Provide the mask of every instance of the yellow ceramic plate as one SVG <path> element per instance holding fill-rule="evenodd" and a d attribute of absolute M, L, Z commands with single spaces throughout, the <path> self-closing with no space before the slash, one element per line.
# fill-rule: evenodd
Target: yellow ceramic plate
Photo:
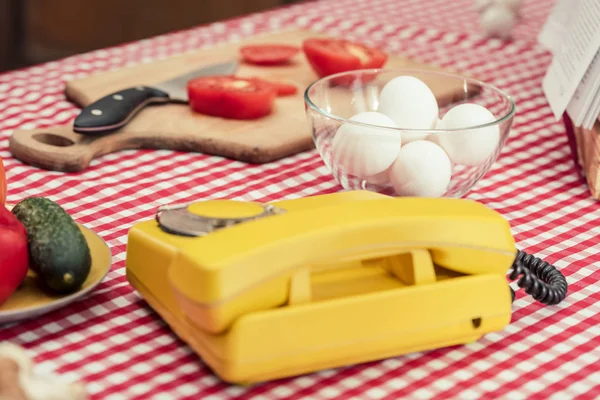
<path fill-rule="evenodd" d="M 20 288 L 5 302 L 0 307 L 0 324 L 8 323 L 36 317 L 63 307 L 85 296 L 97 286 L 104 278 L 110 269 L 112 261 L 111 253 L 106 243 L 93 231 L 78 224 L 87 241 L 91 254 L 92 263 L 90 273 L 80 290 L 72 294 L 59 296 L 46 293 L 39 288 L 36 282 L 35 274 L 30 271 Z"/>

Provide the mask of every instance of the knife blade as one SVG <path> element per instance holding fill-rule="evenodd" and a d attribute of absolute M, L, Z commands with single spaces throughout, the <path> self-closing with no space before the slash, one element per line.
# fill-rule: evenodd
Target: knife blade
<path fill-rule="evenodd" d="M 229 75 L 234 73 L 238 66 L 238 61 L 229 61 L 204 67 L 150 86 L 141 85 L 128 88 L 109 94 L 86 106 L 74 120 L 73 127 L 74 132 L 86 134 L 103 134 L 120 128 L 127 124 L 138 112 L 148 105 L 162 103 L 188 103 L 187 86 L 188 81 L 197 77 L 215 75 Z"/>

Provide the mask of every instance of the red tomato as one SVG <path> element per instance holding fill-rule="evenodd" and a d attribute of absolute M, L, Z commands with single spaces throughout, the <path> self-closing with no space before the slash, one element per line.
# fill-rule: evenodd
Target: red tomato
<path fill-rule="evenodd" d="M 7 181 L 4 168 L 1 157 L 0 160 L 0 205 L 4 205 L 6 200 L 7 192 Z"/>
<path fill-rule="evenodd" d="M 257 77 L 251 78 L 252 79 L 259 83 L 264 85 L 271 86 L 278 96 L 287 96 L 296 94 L 298 90 L 297 86 L 293 85 L 293 84 L 280 81 L 272 81 Z"/>
<path fill-rule="evenodd" d="M 288 63 L 300 50 L 298 46 L 279 44 L 257 44 L 253 45 L 245 45 L 240 48 L 240 52 L 244 61 L 254 64 L 263 65 L 279 65 Z"/>
<path fill-rule="evenodd" d="M 252 79 L 229 76 L 208 76 L 190 80 L 187 85 L 189 103 L 193 111 L 208 115 L 232 119 L 256 119 L 267 115 L 271 113 L 274 100 L 276 96 L 276 92 L 271 86 L 262 84 Z"/>
<path fill-rule="evenodd" d="M 0 304 L 6 301 L 16 290 L 24 280 L 28 271 L 29 261 L 27 231 L 23 225 L 4 205 L 0 205 Z"/>
<path fill-rule="evenodd" d="M 384 66 L 388 58 L 387 54 L 379 50 L 360 43 L 342 39 L 333 39 L 311 38 L 303 41 L 303 50 L 310 64 L 319 77 L 323 77 L 337 73 L 360 69 L 380 68 Z"/>
<path fill-rule="evenodd" d="M 286 96 L 293 95 L 297 93 L 298 89 L 295 85 L 289 83 L 272 81 L 269 81 L 266 83 L 272 85 L 278 96 Z"/>

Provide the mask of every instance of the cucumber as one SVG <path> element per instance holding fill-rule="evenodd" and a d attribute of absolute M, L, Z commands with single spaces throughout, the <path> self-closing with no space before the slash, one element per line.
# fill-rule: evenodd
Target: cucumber
<path fill-rule="evenodd" d="M 53 201 L 43 197 L 30 197 L 23 200 L 14 207 L 12 211 L 25 227 L 28 235 L 28 244 L 30 259 L 30 269 L 36 272 L 43 286 L 58 294 L 67 294 L 78 290 L 86 280 L 91 270 L 91 254 L 86 240 L 76 223 L 68 213 L 59 205 Z"/>

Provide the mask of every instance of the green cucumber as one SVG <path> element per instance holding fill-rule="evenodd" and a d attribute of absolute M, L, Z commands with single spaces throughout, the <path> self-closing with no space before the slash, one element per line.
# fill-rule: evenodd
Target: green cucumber
<path fill-rule="evenodd" d="M 87 278 L 91 269 L 91 254 L 86 240 L 81 231 L 71 216 L 57 203 L 44 197 L 31 197 L 21 201 L 12 210 L 13 214 L 20 220 L 27 230 L 30 261 L 30 269 L 36 272 L 42 284 L 54 292 L 60 294 L 72 293 L 80 288 Z"/>

